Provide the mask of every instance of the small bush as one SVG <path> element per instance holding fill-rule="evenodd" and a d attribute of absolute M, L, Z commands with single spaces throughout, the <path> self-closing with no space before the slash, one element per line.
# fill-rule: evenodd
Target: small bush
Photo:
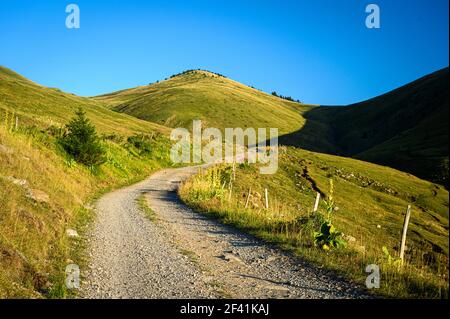
<path fill-rule="evenodd" d="M 152 141 L 152 137 L 147 135 L 142 134 L 139 134 L 128 137 L 127 142 L 131 145 L 135 147 L 139 152 L 139 155 L 144 155 L 146 156 L 151 155 L 153 147 L 151 141 Z"/>
<path fill-rule="evenodd" d="M 76 115 L 66 126 L 66 130 L 63 135 L 58 140 L 66 152 L 78 162 L 88 166 L 94 166 L 102 164 L 106 161 L 106 153 L 101 144 L 95 128 L 90 122 L 84 111 L 80 108 L 76 113 Z"/>

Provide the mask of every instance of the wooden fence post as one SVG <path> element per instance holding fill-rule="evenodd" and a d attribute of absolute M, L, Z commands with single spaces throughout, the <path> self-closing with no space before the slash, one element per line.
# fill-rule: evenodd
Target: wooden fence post
<path fill-rule="evenodd" d="M 313 211 L 313 212 L 317 212 L 320 199 L 321 196 L 319 192 L 317 192 L 317 193 L 314 206 Z"/>
<path fill-rule="evenodd" d="M 408 205 L 404 221 L 402 234 L 400 252 L 400 258 L 402 261 L 402 263 L 404 259 L 404 255 L 406 240 L 407 231 L 409 223 L 411 211 L 411 205 Z"/>
<path fill-rule="evenodd" d="M 232 196 L 232 192 L 233 186 L 232 181 L 230 181 L 229 188 L 229 196 L 228 200 L 230 201 Z"/>
<path fill-rule="evenodd" d="M 251 188 L 250 186 L 248 193 L 245 205 L 245 208 L 249 207 L 248 206 L 251 194 Z"/>
<path fill-rule="evenodd" d="M 265 208 L 268 209 L 269 207 L 268 191 L 266 187 L 265 189 Z"/>
<path fill-rule="evenodd" d="M 15 118 L 15 131 L 19 130 L 18 129 L 19 123 L 19 119 L 17 115 Z"/>

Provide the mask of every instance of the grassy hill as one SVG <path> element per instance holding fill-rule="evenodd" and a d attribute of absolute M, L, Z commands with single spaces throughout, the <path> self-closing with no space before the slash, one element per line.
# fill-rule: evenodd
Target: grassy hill
<path fill-rule="evenodd" d="M 391 161 L 396 152 L 418 157 L 418 165 L 426 171 L 425 161 L 430 160 L 431 169 L 435 168 L 434 156 L 441 161 L 449 147 L 442 141 L 448 124 L 443 116 L 448 110 L 448 93 L 442 84 L 449 72 L 444 70 L 377 99 L 341 109 L 298 104 L 266 94 L 210 72 L 196 71 L 180 74 L 162 82 L 92 98 L 84 98 L 38 85 L 5 68 L 0 67 L 0 297 L 67 297 L 63 281 L 64 268 L 67 263 L 83 264 L 82 240 L 67 238 L 65 232 L 70 227 L 82 232 L 92 215 L 86 205 L 100 192 L 141 179 L 160 167 L 171 166 L 168 156 L 170 142 L 163 136 L 171 131 L 169 127 L 190 127 L 193 119 L 204 119 L 206 126 L 229 127 L 278 127 L 287 140 L 310 150 L 361 157 L 380 156 Z M 442 187 L 390 168 L 353 159 L 316 153 L 294 148 L 282 148 L 280 156 L 280 169 L 275 176 L 257 174 L 257 166 L 242 165 L 237 172 L 232 199 L 229 203 L 223 193 L 227 190 L 217 189 L 209 184 L 212 179 L 200 176 L 185 184 L 180 193 L 189 204 L 206 210 L 228 222 L 294 251 L 304 258 L 340 272 L 359 282 L 365 277 L 364 266 L 371 262 L 383 265 L 383 294 L 400 296 L 439 297 L 448 295 L 448 192 Z M 87 167 L 72 161 L 58 144 L 56 132 L 73 117 L 78 107 L 83 108 L 102 136 L 102 143 L 107 151 L 107 162 L 97 168 Z M 325 253 L 312 247 L 310 234 L 305 230 L 316 191 L 329 195 L 327 183 L 331 176 L 335 182 L 335 196 L 339 210 L 334 218 L 337 228 L 355 239 L 351 247 L 342 251 Z M 381 250 L 385 245 L 393 256 L 398 254 L 398 243 L 404 210 L 409 203 L 414 207 L 408 239 L 408 265 L 400 271 L 388 263 Z M 151 154 L 142 154 L 137 146 L 128 142 L 127 137 L 142 133 L 147 134 L 151 140 Z M 269 188 L 270 210 L 261 209 L 263 188 Z M 242 208 L 250 185 L 256 198 L 247 210 Z M 396 125 L 407 113 L 411 115 L 410 127 Z M 424 100 L 432 97 L 429 108 L 423 113 Z M 345 145 L 353 140 L 356 146 L 353 150 Z M 16 115 L 20 124 L 15 128 Z M 207 197 L 197 197 L 204 191 Z"/>
<path fill-rule="evenodd" d="M 285 100 L 265 93 L 211 72 L 195 70 L 183 73 L 161 82 L 116 92 L 109 94 L 95 97 L 94 100 L 107 103 L 116 111 L 132 115 L 139 118 L 171 127 L 184 127 L 191 128 L 193 119 L 200 119 L 204 121 L 204 126 L 221 128 L 232 127 L 251 127 L 255 128 L 264 127 L 273 127 L 279 129 L 280 134 L 292 132 L 301 128 L 305 121 L 300 113 L 309 109 L 309 106 Z"/>
<path fill-rule="evenodd" d="M 232 174 L 229 166 L 211 170 L 184 183 L 180 191 L 181 198 L 192 207 L 271 242 L 275 243 L 320 266 L 335 270 L 340 274 L 355 281 L 361 287 L 365 287 L 365 267 L 371 263 L 381 266 L 381 289 L 372 292 L 392 297 L 439 298 L 448 298 L 448 259 L 449 193 L 442 187 L 397 170 L 349 158 L 311 152 L 290 147 L 283 147 L 280 151 L 278 172 L 274 175 L 260 175 L 257 165 L 240 165 L 237 169 L 230 200 L 228 187 Z M 343 232 L 348 243 L 345 249 L 325 251 L 313 245 L 313 231 L 318 230 L 317 215 L 312 212 L 317 191 L 322 194 L 322 199 L 329 199 L 330 193 L 329 179 L 334 181 L 334 198 L 336 210 L 332 214 L 333 223 L 337 230 Z M 407 205 L 412 205 L 412 214 L 407 240 L 406 264 L 400 267 L 394 263 L 398 256 L 403 220 Z M 264 191 L 267 187 L 269 196 L 269 209 L 265 210 Z M 319 211 L 324 217 L 326 208 L 322 200 Z M 383 252 L 383 245 L 387 248 L 392 260 Z M 252 195 L 247 204 L 249 188 Z"/>
<path fill-rule="evenodd" d="M 396 168 L 444 185 L 448 185 L 448 69 L 448 67 L 386 94 L 363 102 L 347 106 L 333 107 L 306 105 L 289 101 L 267 94 L 211 72 L 196 70 L 182 73 L 161 82 L 95 97 L 93 100 L 105 103 L 113 110 L 170 127 L 191 127 L 193 119 L 202 119 L 205 126 L 224 128 L 229 127 L 278 127 L 281 136 L 281 143 L 314 151 L 356 158 Z"/>
<path fill-rule="evenodd" d="M 64 283 L 64 269 L 68 263 L 83 264 L 83 256 L 80 252 L 84 244 L 80 239 L 69 239 L 66 235 L 66 229 L 73 228 L 81 234 L 86 224 L 93 217 L 88 205 L 95 196 L 108 189 L 131 183 L 147 176 L 156 169 L 170 165 L 169 157 L 170 143 L 162 134 L 169 131 L 164 127 L 111 111 L 97 102 L 38 85 L 5 68 L 0 68 L 0 298 L 28 298 L 63 297 L 67 296 Z M 72 160 L 59 145 L 56 138 L 58 129 L 68 122 L 78 107 L 83 108 L 102 136 L 102 144 L 106 151 L 106 162 L 99 167 L 87 167 Z M 144 132 L 153 140 L 151 154 L 142 154 L 141 150 L 127 141 L 127 137 Z M 16 115 L 19 119 L 17 129 L 15 123 Z"/>
<path fill-rule="evenodd" d="M 128 135 L 134 132 L 148 133 L 153 131 L 157 132 L 166 133 L 170 131 L 165 127 L 160 125 L 137 119 L 134 117 L 112 111 L 107 108 L 100 102 L 63 92 L 55 88 L 47 88 L 35 83 L 4 67 L 0 67 L 0 112 L 8 111 L 13 112 L 20 117 L 33 123 L 40 126 L 47 126 L 53 124 L 59 124 L 67 122 L 73 115 L 76 110 L 80 107 L 87 112 L 88 117 L 92 120 L 100 132 L 105 134 L 115 132 L 121 134 Z"/>
<path fill-rule="evenodd" d="M 317 107 L 304 114 L 306 123 L 301 130 L 285 136 L 281 139 L 284 144 L 303 147 L 312 150 L 352 157 L 400 169 L 426 179 L 448 185 L 448 163 L 449 93 L 448 89 L 449 81 L 448 67 L 380 96 L 363 102 L 343 107 Z M 320 127 L 324 127 L 327 133 L 319 135 L 315 142 L 305 139 Z"/>

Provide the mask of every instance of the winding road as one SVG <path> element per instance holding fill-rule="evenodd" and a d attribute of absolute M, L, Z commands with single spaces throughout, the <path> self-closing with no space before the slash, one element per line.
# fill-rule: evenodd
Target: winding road
<path fill-rule="evenodd" d="M 205 217 L 187 207 L 178 199 L 176 191 L 180 182 L 197 172 L 201 166 L 160 170 L 146 180 L 131 186 L 108 193 L 99 199 L 96 204 L 96 221 L 89 237 L 89 250 L 90 260 L 88 269 L 82 269 L 83 276 L 80 297 L 85 298 L 360 298 L 364 296 L 355 286 L 337 278 L 321 269 L 316 268 L 249 235 Z M 156 220 L 150 220 L 140 208 L 136 200 L 141 194 L 145 194 L 148 205 L 156 213 Z"/>

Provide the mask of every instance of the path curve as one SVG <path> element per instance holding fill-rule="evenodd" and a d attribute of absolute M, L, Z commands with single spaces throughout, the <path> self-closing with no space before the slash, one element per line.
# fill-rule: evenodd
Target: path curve
<path fill-rule="evenodd" d="M 358 298 L 363 296 L 354 286 L 275 248 L 253 237 L 193 211 L 180 202 L 176 193 L 177 187 L 181 181 L 197 173 L 201 166 L 172 169 L 167 169 L 157 172 L 144 181 L 109 193 L 100 198 L 96 204 L 97 219 L 90 235 L 90 261 L 88 269 L 82 270 L 84 277 L 80 296 L 84 298 L 300 298 Z M 141 194 L 145 194 L 148 204 L 156 214 L 157 218 L 154 222 L 145 216 L 136 201 Z"/>

